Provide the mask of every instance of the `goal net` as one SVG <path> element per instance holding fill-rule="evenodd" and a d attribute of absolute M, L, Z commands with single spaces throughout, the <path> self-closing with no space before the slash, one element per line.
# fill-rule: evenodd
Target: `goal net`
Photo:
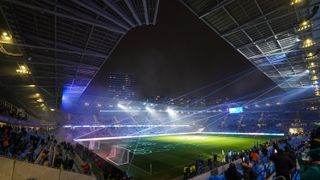
<path fill-rule="evenodd" d="M 128 164 L 129 162 L 129 150 L 123 147 L 114 145 L 111 148 L 109 155 L 105 158 L 118 166 Z"/>

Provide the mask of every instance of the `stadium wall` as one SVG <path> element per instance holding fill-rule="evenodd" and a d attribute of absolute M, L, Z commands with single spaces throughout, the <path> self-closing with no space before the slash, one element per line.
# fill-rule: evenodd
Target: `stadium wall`
<path fill-rule="evenodd" d="M 96 178 L 92 176 L 89 176 L 72 172 L 62 170 L 48 167 L 16 160 L 0 157 L 0 179 L 3 180 L 23 180 L 27 179 L 48 180 L 68 180 L 72 179 L 83 180 L 96 180 Z"/>

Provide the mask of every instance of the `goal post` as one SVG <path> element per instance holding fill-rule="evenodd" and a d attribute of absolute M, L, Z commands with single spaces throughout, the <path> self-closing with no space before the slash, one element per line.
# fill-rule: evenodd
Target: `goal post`
<path fill-rule="evenodd" d="M 110 161 L 118 166 L 124 165 L 129 163 L 130 150 L 126 148 L 120 146 L 114 145 L 111 148 L 110 152 L 106 158 L 106 159 Z"/>

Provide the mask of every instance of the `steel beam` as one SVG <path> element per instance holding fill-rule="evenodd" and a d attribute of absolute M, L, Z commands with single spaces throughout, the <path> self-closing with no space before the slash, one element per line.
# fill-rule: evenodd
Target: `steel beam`
<path fill-rule="evenodd" d="M 223 1 L 217 4 L 207 12 L 201 15 L 199 15 L 199 18 L 203 18 L 207 16 L 217 10 L 221 8 L 225 8 L 223 7 L 225 6 L 232 3 L 233 2 L 235 1 L 233 0 L 223 0 Z"/>
<path fill-rule="evenodd" d="M 136 26 L 128 16 L 114 1 L 115 0 L 102 0 L 103 2 L 111 8 L 120 16 L 129 24 L 130 24 L 131 27 L 136 27 Z"/>
<path fill-rule="evenodd" d="M 56 48 L 52 47 L 46 47 L 34 45 L 21 43 L 13 43 L 13 44 L 6 42 L 0 41 L 3 44 L 14 46 L 16 46 L 24 48 L 30 48 L 37 49 L 48 50 L 64 53 L 75 54 L 79 54 L 79 55 L 83 54 L 87 56 L 90 56 L 104 58 L 108 58 L 108 56 L 106 55 L 96 54 L 88 53 L 84 53 L 76 51 L 61 49 Z"/>
<path fill-rule="evenodd" d="M 136 10 L 133 5 L 131 0 L 124 0 L 129 9 L 137 22 L 140 27 L 142 24 L 137 12 L 136 11 Z"/>
<path fill-rule="evenodd" d="M 149 25 L 149 22 L 148 9 L 146 0 L 142 0 L 144 9 L 144 15 L 146 24 Z"/>
<path fill-rule="evenodd" d="M 107 12 L 106 11 L 102 12 L 101 11 L 86 4 L 78 0 L 71 0 L 71 1 L 80 6 L 96 14 L 97 15 L 98 15 L 105 18 L 124 29 L 127 31 L 130 29 L 127 25 L 122 22 L 112 15 Z M 88 1 L 86 2 L 90 2 L 92 1 Z"/>
<path fill-rule="evenodd" d="M 157 24 L 156 23 L 156 21 L 158 13 L 159 4 L 160 0 L 156 0 L 156 3 L 155 10 L 152 22 L 153 25 Z"/>
<path fill-rule="evenodd" d="M 58 17 L 69 19 L 75 21 L 86 24 L 91 25 L 105 29 L 109 31 L 110 31 L 122 34 L 126 33 L 126 31 L 122 29 L 120 29 L 111 25 L 106 26 L 101 24 L 86 20 L 76 17 L 75 17 L 60 13 L 50 10 L 39 7 L 23 2 L 15 0 L 2 0 L 5 1 L 8 3 L 23 7 L 37 11 L 41 12 L 42 13 L 44 12 L 48 14 L 55 15 Z"/>

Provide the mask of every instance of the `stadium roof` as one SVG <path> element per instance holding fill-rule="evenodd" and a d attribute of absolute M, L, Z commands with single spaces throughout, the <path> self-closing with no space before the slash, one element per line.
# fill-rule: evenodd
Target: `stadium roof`
<path fill-rule="evenodd" d="M 138 26 L 155 24 L 158 10 L 159 0 L 81 0 L 72 0 L 68 1 L 56 0 L 1 0 L 0 5 L 1 14 L 0 18 L 1 32 L 9 34 L 1 34 L 0 55 L 1 76 L 0 81 L 23 105 L 23 107 L 36 114 L 37 110 L 53 111 L 60 106 L 62 94 L 67 93 L 73 96 L 79 96 L 84 92 L 86 88 L 117 45 L 120 40 L 129 30 Z M 8 42 L 4 41 L 6 37 L 9 37 Z"/>
<path fill-rule="evenodd" d="M 181 2 L 233 47 L 279 86 L 284 89 L 291 88 L 299 88 L 310 87 L 312 84 L 309 74 L 306 56 L 307 52 L 317 52 L 317 44 L 307 48 L 303 47 L 304 40 L 311 38 L 316 43 L 319 39 L 318 27 L 319 23 L 319 15 L 317 15 L 319 1 L 313 0 L 291 1 L 301 3 L 296 5 L 289 0 L 197 0 L 181 0 Z M 299 29 L 303 21 L 312 24 L 304 29 Z M 317 74 L 319 69 L 316 69 Z"/>
<path fill-rule="evenodd" d="M 67 94 L 80 97 L 124 35 L 134 27 L 155 24 L 160 0 L 72 0 L 68 1 L 56 0 L 1 0 L 0 5 L 0 26 L 1 30 L 0 57 L 0 81 L 24 107 L 34 114 L 59 108 L 63 94 Z M 234 48 L 283 89 L 308 87 L 318 80 L 318 71 L 317 61 L 319 33 L 318 34 L 319 17 L 317 13 L 320 2 L 316 0 L 299 0 L 300 4 L 293 4 L 288 0 L 179 0 Z M 310 46 L 305 47 L 305 40 L 311 40 Z M 304 29 L 300 29 L 304 21 L 308 22 Z M 316 60 L 308 61 L 305 57 L 311 57 Z M 316 92 L 320 94 L 320 90 L 316 88 Z M 307 55 L 313 53 L 312 57 Z"/>

